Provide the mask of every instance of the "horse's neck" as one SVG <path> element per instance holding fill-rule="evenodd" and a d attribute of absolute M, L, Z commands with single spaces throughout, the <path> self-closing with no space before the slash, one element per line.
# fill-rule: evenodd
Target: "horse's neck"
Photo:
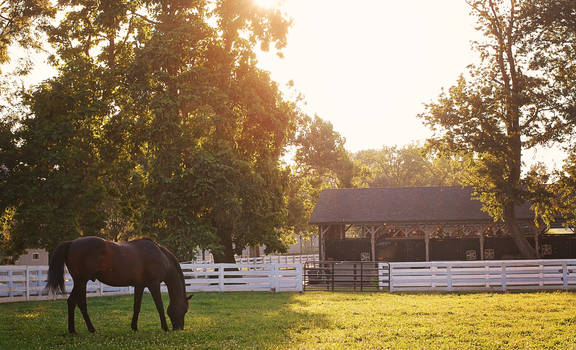
<path fill-rule="evenodd" d="M 165 281 L 168 291 L 171 300 L 172 298 L 184 296 L 184 287 L 182 279 L 180 275 L 177 270 L 172 270 L 168 275 Z"/>

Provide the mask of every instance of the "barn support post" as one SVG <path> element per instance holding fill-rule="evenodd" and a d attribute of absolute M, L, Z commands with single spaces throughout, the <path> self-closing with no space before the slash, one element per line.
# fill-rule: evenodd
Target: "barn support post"
<path fill-rule="evenodd" d="M 532 223 L 531 226 L 532 230 L 534 233 L 534 241 L 535 245 L 536 257 L 539 258 L 541 257 L 540 242 L 540 231 L 536 225 Z"/>
<path fill-rule="evenodd" d="M 479 236 L 480 244 L 480 260 L 485 260 L 484 251 L 485 240 L 484 239 L 484 231 L 485 231 L 484 227 L 480 227 L 480 232 Z"/>
<path fill-rule="evenodd" d="M 322 226 L 320 225 L 318 225 L 319 246 L 319 259 L 320 261 L 324 261 L 323 242 L 324 239 L 322 231 Z"/>
<path fill-rule="evenodd" d="M 426 260 L 427 262 L 430 261 L 430 235 L 429 230 L 424 230 L 425 238 L 425 244 Z"/>
<path fill-rule="evenodd" d="M 375 231 L 376 231 L 374 227 L 373 226 L 370 230 L 370 234 L 371 252 L 371 261 L 376 261 L 375 250 Z"/>
<path fill-rule="evenodd" d="M 319 259 L 320 261 L 324 261 L 326 260 L 325 251 L 325 241 L 327 232 L 330 227 L 330 225 L 320 225 L 318 226 L 319 234 Z"/>

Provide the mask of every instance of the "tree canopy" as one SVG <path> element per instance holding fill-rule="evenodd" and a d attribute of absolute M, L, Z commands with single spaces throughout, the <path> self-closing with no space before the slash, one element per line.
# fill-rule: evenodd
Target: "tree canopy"
<path fill-rule="evenodd" d="M 254 46 L 282 48 L 285 44 L 289 21 L 278 10 L 256 7 L 252 1 L 117 1 L 59 1 L 60 20 L 43 28 L 56 53 L 52 58 L 59 74 L 26 94 L 22 114 L 13 117 L 17 125 L 3 124 L 3 152 L 10 153 L 14 161 L 4 164 L 8 175 L 1 186 L 13 196 L 2 202 L 2 213 L 12 213 L 10 233 L 11 249 L 17 251 L 34 244 L 51 249 L 60 240 L 91 234 L 122 240 L 137 235 L 152 236 L 168 245 L 184 259 L 189 259 L 195 246 L 212 249 L 217 261 L 230 261 L 247 245 L 265 244 L 271 250 L 284 250 L 282 227 L 286 219 L 284 191 L 288 181 L 281 157 L 293 136 L 299 115 L 293 102 L 286 100 L 268 74 L 256 66 Z"/>
<path fill-rule="evenodd" d="M 522 152 L 533 148 L 567 140 L 572 134 L 575 90 L 568 90 L 564 88 L 570 79 L 560 74 L 559 64 L 570 65 L 572 61 L 566 61 L 563 53 L 552 50 L 540 50 L 546 40 L 542 36 L 549 32 L 544 23 L 534 21 L 534 6 L 543 6 L 544 2 L 504 0 L 468 0 L 472 15 L 477 19 L 477 29 L 483 33 L 483 41 L 473 44 L 480 58 L 480 63 L 472 66 L 448 91 L 442 93 L 437 102 L 430 103 L 420 116 L 435 133 L 430 142 L 437 150 L 448 153 L 470 153 L 470 167 L 474 176 L 469 176 L 467 184 L 474 186 L 477 197 L 483 201 L 484 207 L 496 220 L 501 219 L 509 226 L 521 254 L 526 257 L 535 256 L 534 250 L 521 233 L 515 218 L 515 207 L 527 199 L 535 197 L 523 176 Z M 569 43 L 574 47 L 574 35 L 563 38 Z M 556 62 L 556 67 L 548 63 Z M 573 5 L 569 11 L 575 11 Z"/>

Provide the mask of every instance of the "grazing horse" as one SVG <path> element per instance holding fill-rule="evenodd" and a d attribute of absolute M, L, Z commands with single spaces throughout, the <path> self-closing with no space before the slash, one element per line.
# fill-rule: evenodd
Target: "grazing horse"
<path fill-rule="evenodd" d="M 80 309 L 89 331 L 94 333 L 95 329 L 87 313 L 86 292 L 86 285 L 89 280 L 93 281 L 97 279 L 106 284 L 113 286 L 134 286 L 134 312 L 131 325 L 132 329 L 136 331 L 144 287 L 148 288 L 153 298 L 160 317 L 162 329 L 168 331 L 161 294 L 161 282 L 166 282 L 170 300 L 167 313 L 170 318 L 174 330 L 182 330 L 184 326 L 184 318 L 189 306 L 186 295 L 184 277 L 176 257 L 167 249 L 151 240 L 146 238 L 130 241 L 126 243 L 116 243 L 96 237 L 82 237 L 74 240 L 60 243 L 56 248 L 50 260 L 46 289 L 54 293 L 59 291 L 65 294 L 65 288 L 63 275 L 65 262 L 74 282 L 73 289 L 68 298 L 68 329 L 70 333 L 75 333 L 74 311 L 77 305 Z"/>

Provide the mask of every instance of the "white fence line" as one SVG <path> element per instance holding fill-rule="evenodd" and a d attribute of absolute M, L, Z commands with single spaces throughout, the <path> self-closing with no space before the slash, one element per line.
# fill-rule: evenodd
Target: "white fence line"
<path fill-rule="evenodd" d="M 319 254 L 310 254 L 308 255 L 280 255 L 278 256 L 272 255 L 260 257 L 246 258 L 248 257 L 236 257 L 236 263 L 243 264 L 295 264 L 297 263 L 302 264 L 308 261 L 312 262 L 319 261 Z"/>
<path fill-rule="evenodd" d="M 501 261 L 468 261 L 379 263 L 378 280 L 379 289 L 392 292 L 415 291 L 493 291 L 524 290 L 576 290 L 576 259 L 569 260 L 523 260 Z M 303 265 L 299 263 L 283 263 L 262 264 L 253 262 L 244 264 L 181 264 L 188 292 L 264 291 L 277 292 L 303 290 Z M 44 291 L 48 270 L 48 266 L 0 266 L 0 303 L 14 301 L 51 299 L 55 296 L 48 296 Z M 88 296 L 116 295 L 133 293 L 133 287 L 112 287 L 98 281 L 94 282 L 89 281 L 87 287 Z M 71 292 L 73 285 L 70 277 L 66 272 L 65 277 L 66 291 Z"/>
<path fill-rule="evenodd" d="M 246 257 L 236 256 L 235 260 L 237 264 L 291 264 L 300 263 L 302 264 L 308 261 L 319 261 L 319 254 L 308 254 L 306 255 L 268 255 L 260 257 Z M 204 260 L 195 260 L 182 263 L 184 264 L 214 264 L 214 260 L 210 259 Z"/>
<path fill-rule="evenodd" d="M 520 290 L 571 290 L 576 289 L 576 260 L 510 260 L 508 261 L 465 261 L 398 263 L 390 263 L 390 277 L 389 288 L 390 292 L 413 291 L 497 291 Z M 381 264 L 381 270 L 387 269 L 387 264 Z"/>
<path fill-rule="evenodd" d="M 221 292 L 236 291 L 268 291 L 273 292 L 296 291 L 302 291 L 302 264 L 297 264 L 181 264 L 185 279 L 187 292 L 216 291 Z M 47 278 L 48 266 L 10 266 L 0 266 L 0 303 L 5 302 L 35 300 L 44 300 L 58 298 L 66 298 L 68 295 L 49 296 L 44 289 Z M 99 296 L 129 294 L 133 294 L 133 287 L 117 287 L 109 286 L 99 281 L 89 281 L 87 285 L 87 296 Z M 70 276 L 66 271 L 64 278 L 67 293 L 71 292 L 74 284 Z M 167 291 L 166 286 L 162 285 L 162 290 Z"/>

